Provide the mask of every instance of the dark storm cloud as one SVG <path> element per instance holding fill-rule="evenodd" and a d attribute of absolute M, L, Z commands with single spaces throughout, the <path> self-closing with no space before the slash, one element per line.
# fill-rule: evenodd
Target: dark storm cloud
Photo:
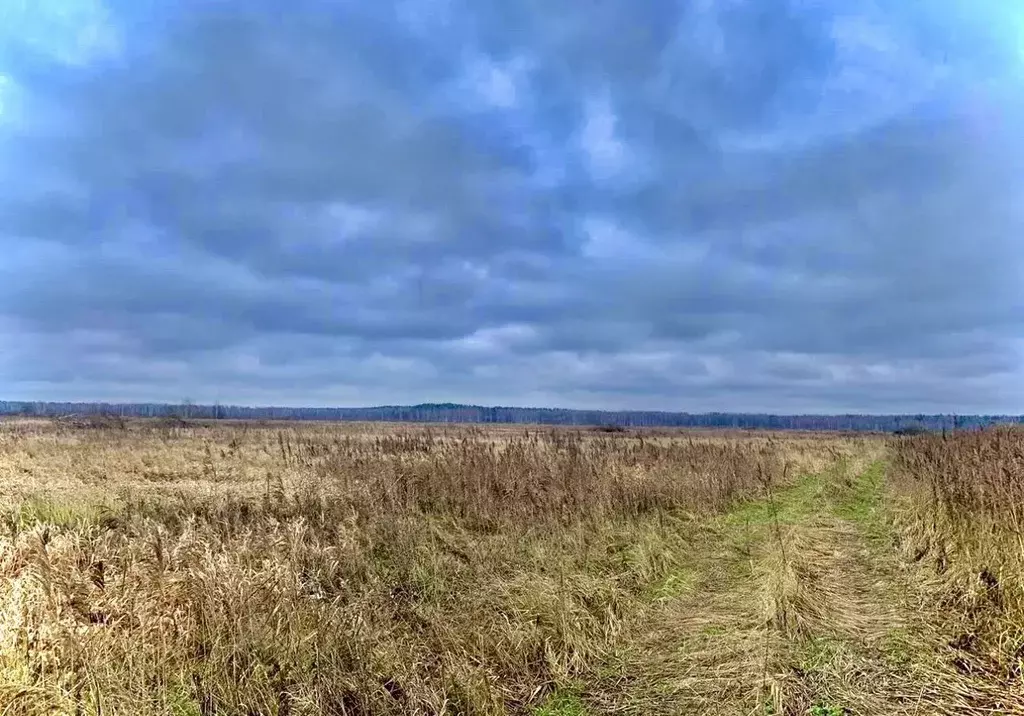
<path fill-rule="evenodd" d="M 12 397 L 221 400 L 305 404 L 414 402 L 426 399 L 692 410 L 1019 410 L 1024 296 L 1020 282 L 1024 143 L 1014 134 L 1024 114 L 1020 91 L 1024 75 L 1024 19 L 1003 5 L 954 3 L 928 10 L 879 1 L 852 8 L 788 1 L 554 3 L 439 0 L 364 3 L 299 0 L 285 12 L 277 2 L 96 3 L 69 18 L 55 1 L 25 11 L 17 31 L 0 35 L 0 238 L 6 247 L 0 273 L 0 388 Z"/>

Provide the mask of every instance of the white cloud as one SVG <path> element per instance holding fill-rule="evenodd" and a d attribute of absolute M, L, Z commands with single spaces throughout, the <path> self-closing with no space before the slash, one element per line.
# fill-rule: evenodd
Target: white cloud
<path fill-rule="evenodd" d="M 385 220 L 385 212 L 342 201 L 334 201 L 327 204 L 323 209 L 323 225 L 326 235 L 331 239 L 341 241 L 349 240 L 377 227 Z"/>
<path fill-rule="evenodd" d="M 628 148 L 617 134 L 617 117 L 607 95 L 588 98 L 585 104 L 583 120 L 579 136 L 579 143 L 587 166 L 593 178 L 598 181 L 606 181 L 614 178 L 626 168 L 629 158 Z"/>
<path fill-rule="evenodd" d="M 501 356 L 517 346 L 524 346 L 535 340 L 538 335 L 536 329 L 528 324 L 516 323 L 511 323 L 491 328 L 484 328 L 474 331 L 471 335 L 452 341 L 452 346 L 457 350 L 463 350 L 473 354 L 486 354 L 494 356 Z"/>
<path fill-rule="evenodd" d="M 13 93 L 13 81 L 9 78 L 0 73 L 0 117 L 3 117 L 11 96 Z"/>
<path fill-rule="evenodd" d="M 529 75 L 534 65 L 524 57 L 516 57 L 506 62 L 501 62 L 488 56 L 478 55 L 467 60 L 465 73 L 458 84 L 460 88 L 467 92 L 481 104 L 488 108 L 500 110 L 510 110 L 518 108 L 527 101 L 529 90 Z"/>
<path fill-rule="evenodd" d="M 41 52 L 69 65 L 80 65 L 117 54 L 121 47 L 121 38 L 108 10 L 100 0 L 6 0 L 0 10 L 0 42 L 25 47 Z"/>
<path fill-rule="evenodd" d="M 586 217 L 582 223 L 582 229 L 587 238 L 583 248 L 583 253 L 586 257 L 597 260 L 613 260 L 620 261 L 624 258 L 642 253 L 642 249 L 639 239 L 628 232 L 612 220 L 604 217 Z"/>

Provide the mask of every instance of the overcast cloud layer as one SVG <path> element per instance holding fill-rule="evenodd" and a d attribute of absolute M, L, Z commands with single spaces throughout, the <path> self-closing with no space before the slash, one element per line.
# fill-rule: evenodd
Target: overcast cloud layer
<path fill-rule="evenodd" d="M 1024 408 L 1024 9 L 999 0 L 809 2 L 805 0 L 414 0 L 367 2 L 352 0 L 37 0 L 5 4 L 0 41 L 0 397 L 12 399 L 153 400 L 305 405 L 357 405 L 438 401 L 574 407 L 791 412 L 1021 412 Z"/>

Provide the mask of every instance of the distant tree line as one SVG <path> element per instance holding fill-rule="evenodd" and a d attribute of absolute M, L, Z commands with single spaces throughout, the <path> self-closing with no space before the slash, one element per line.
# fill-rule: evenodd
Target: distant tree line
<path fill-rule="evenodd" d="M 992 415 L 871 415 L 857 414 L 835 415 L 780 415 L 741 413 L 698 413 L 647 411 L 608 411 L 547 408 L 491 407 L 446 403 L 350 408 L 254 407 L 230 405 L 199 405 L 187 401 L 177 404 L 138 403 L 91 403 L 0 401 L 0 415 L 55 417 L 74 415 L 104 415 L 126 417 L 173 417 L 185 419 L 368 421 L 459 423 L 491 423 L 584 426 L 669 427 L 900 432 L 904 434 L 929 430 L 956 430 L 975 429 L 997 424 L 1024 424 L 1024 416 Z"/>

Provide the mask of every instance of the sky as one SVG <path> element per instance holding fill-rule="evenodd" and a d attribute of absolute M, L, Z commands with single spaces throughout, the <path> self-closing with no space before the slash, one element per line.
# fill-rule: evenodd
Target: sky
<path fill-rule="evenodd" d="M 329 0 L 0 0 L 0 398 L 340 406 L 439 402 L 587 408 L 773 412 L 1024 412 L 1024 6 L 1002 0 Z"/>

